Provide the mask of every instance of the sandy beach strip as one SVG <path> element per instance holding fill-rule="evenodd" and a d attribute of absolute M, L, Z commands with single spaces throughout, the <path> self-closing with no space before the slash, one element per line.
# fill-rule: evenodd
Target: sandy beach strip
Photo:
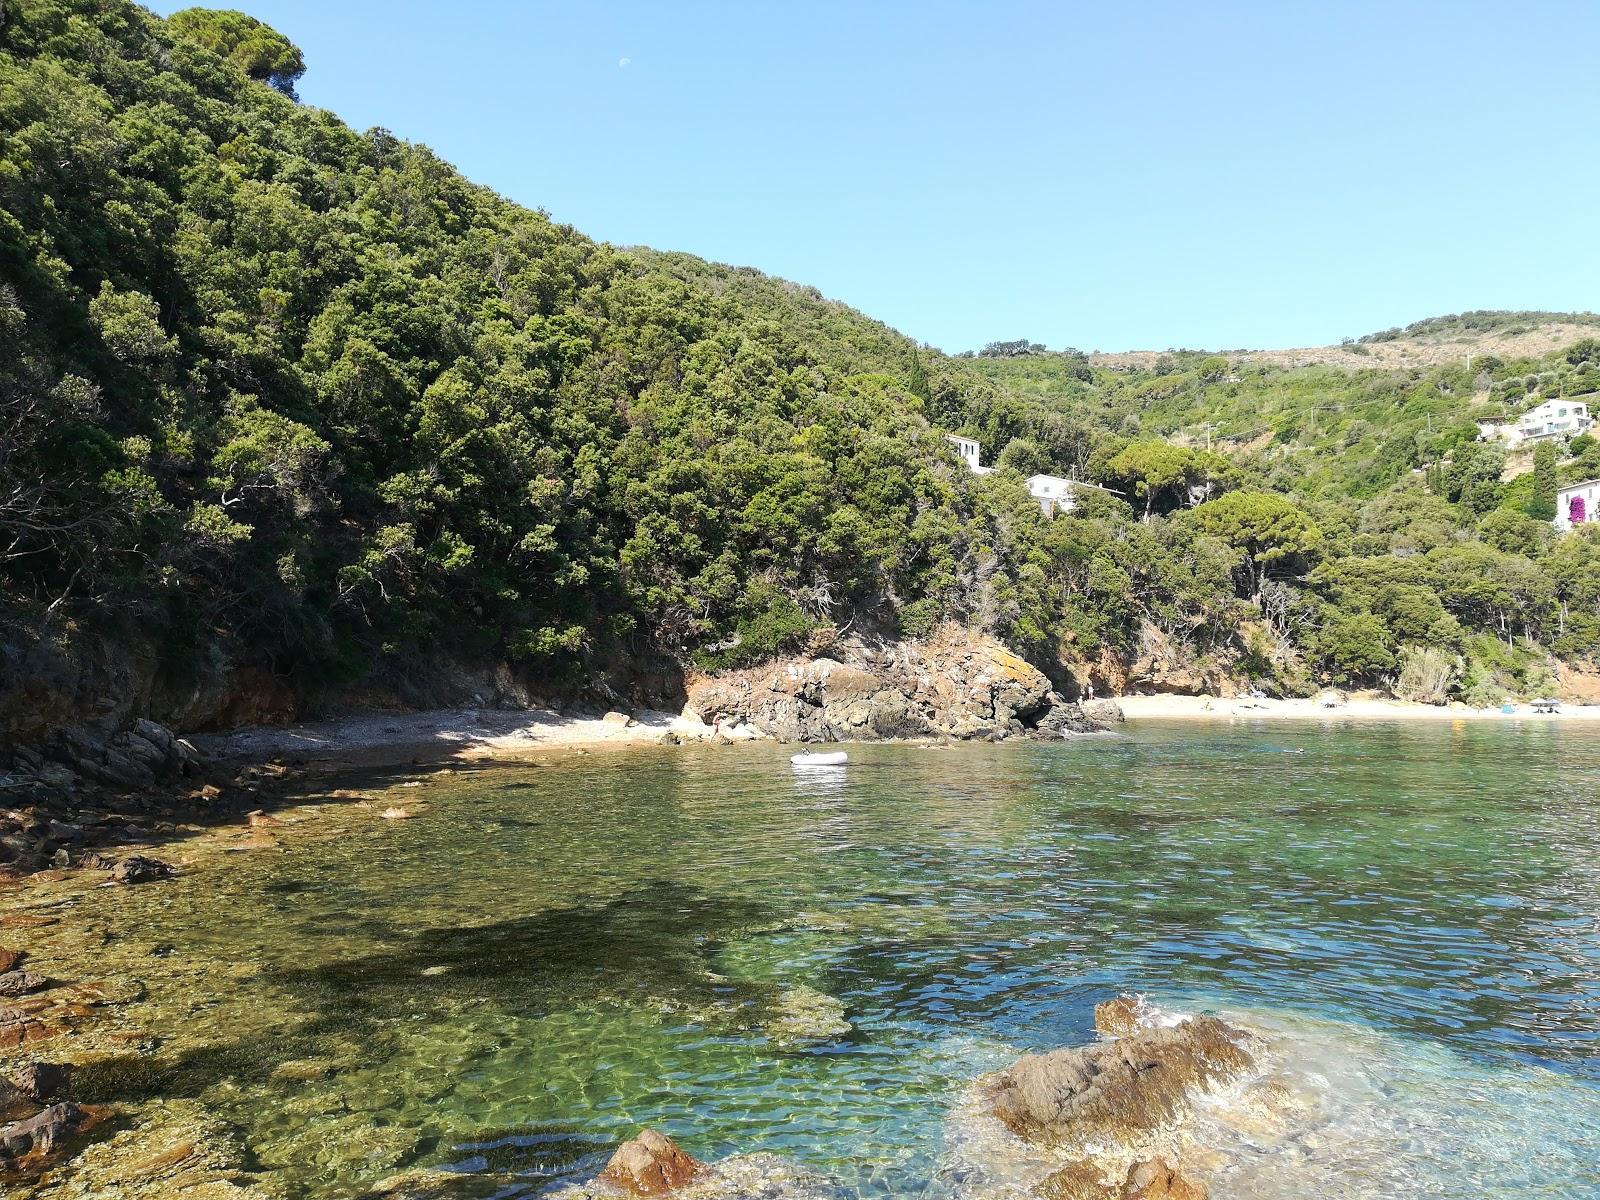
<path fill-rule="evenodd" d="M 413 755 L 426 758 L 508 757 L 548 750 L 633 746 L 660 743 L 679 720 L 676 714 L 653 711 L 634 711 L 628 724 L 614 718 L 566 715 L 552 710 L 507 710 L 467 708 L 409 712 L 381 711 L 281 726 L 256 726 L 222 733 L 193 735 L 188 739 L 206 758 L 256 760 L 284 757 L 319 759 L 334 757 L 367 763 Z"/>
<path fill-rule="evenodd" d="M 1129 721 L 1150 720 L 1201 720 L 1402 721 L 1474 721 L 1497 722 L 1529 721 L 1556 724 L 1584 724 L 1600 722 L 1600 705 L 1563 705 L 1557 713 L 1547 715 L 1537 714 L 1525 703 L 1515 705 L 1515 712 L 1506 714 L 1499 709 L 1476 709 L 1463 706 L 1437 706 L 1380 697 L 1353 697 L 1337 706 L 1325 707 L 1314 699 L 1228 698 L 1167 694 L 1118 696 L 1114 698 Z"/>

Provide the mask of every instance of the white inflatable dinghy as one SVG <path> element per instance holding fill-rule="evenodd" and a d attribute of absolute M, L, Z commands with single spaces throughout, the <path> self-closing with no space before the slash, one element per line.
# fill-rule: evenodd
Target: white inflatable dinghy
<path fill-rule="evenodd" d="M 848 753 L 841 751 L 834 752 L 805 752 L 791 756 L 790 760 L 793 765 L 799 767 L 816 767 L 844 765 L 848 760 Z"/>

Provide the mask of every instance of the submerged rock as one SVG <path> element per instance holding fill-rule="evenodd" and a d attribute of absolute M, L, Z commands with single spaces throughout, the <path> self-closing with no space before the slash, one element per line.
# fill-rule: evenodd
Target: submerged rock
<path fill-rule="evenodd" d="M 0 1130 L 0 1165 L 26 1174 L 43 1168 L 64 1149 L 68 1140 L 90 1129 L 105 1117 L 104 1110 L 63 1102 L 52 1105 L 25 1119 L 13 1122 Z"/>
<path fill-rule="evenodd" d="M 1121 1192 L 1122 1200 L 1208 1200 L 1208 1190 L 1204 1184 L 1188 1178 L 1160 1159 L 1151 1159 L 1134 1165 L 1130 1168 Z"/>
<path fill-rule="evenodd" d="M 602 1181 L 635 1195 L 646 1196 L 659 1195 L 682 1187 L 704 1171 L 705 1165 L 684 1152 L 667 1137 L 652 1129 L 646 1129 L 634 1138 L 622 1144 L 613 1155 L 598 1178 Z"/>
<path fill-rule="evenodd" d="M 772 1154 L 757 1153 L 730 1157 L 711 1165 L 703 1165 L 690 1179 L 670 1189 L 671 1200 L 843 1200 L 843 1193 L 828 1179 L 816 1172 Z M 593 1182 L 560 1189 L 553 1194 L 553 1200 L 616 1200 L 621 1195 L 659 1195 L 663 1192 L 640 1192 L 611 1180 L 603 1174 Z"/>
<path fill-rule="evenodd" d="M 138 855 L 134 855 L 122 860 L 113 867 L 111 873 L 114 882 L 129 884 L 172 878 L 177 873 L 174 867 L 160 860 Z"/>
<path fill-rule="evenodd" d="M 1168 1127 L 1189 1111 L 1191 1093 L 1237 1079 L 1254 1065 L 1246 1034 L 1213 1017 L 1199 1016 L 1170 1027 L 1140 1029 L 1113 1041 L 1025 1056 L 988 1083 L 993 1112 L 1010 1131 L 1028 1140 L 1048 1146 L 1086 1146 L 1100 1141 L 1131 1145 Z"/>
<path fill-rule="evenodd" d="M 50 983 L 48 977 L 23 970 L 13 970 L 0 975 L 0 997 L 12 997 L 25 995 L 42 990 Z"/>
<path fill-rule="evenodd" d="M 128 1200 L 283 1200 L 283 1189 L 266 1176 L 247 1151 L 239 1131 L 194 1100 L 159 1100 L 139 1105 L 135 1119 L 103 1139 L 90 1139 L 65 1166 L 53 1169 L 38 1185 L 42 1200 L 80 1200 L 84 1197 L 113 1197 Z"/>
<path fill-rule="evenodd" d="M 1125 1175 L 1109 1174 L 1107 1165 L 1087 1159 L 1073 1162 L 1046 1177 L 1035 1189 L 1035 1194 L 1045 1200 L 1208 1200 L 1208 1190 L 1205 1185 L 1185 1176 L 1161 1159 L 1150 1159 L 1130 1165 Z"/>
<path fill-rule="evenodd" d="M 71 1065 L 45 1062 L 34 1062 L 17 1067 L 7 1073 L 6 1080 L 22 1095 L 34 1101 L 43 1103 L 56 1098 L 64 1091 L 71 1074 Z"/>
<path fill-rule="evenodd" d="M 767 1032 L 775 1041 L 790 1045 L 823 1044 L 836 1041 L 852 1032 L 853 1027 L 847 1018 L 844 1004 L 836 998 L 808 987 L 800 987 L 781 992 L 775 1007 L 775 1014 L 766 1024 Z"/>
<path fill-rule="evenodd" d="M 1069 1164 L 1046 1177 L 1035 1189 L 1035 1194 L 1045 1200 L 1119 1200 L 1121 1188 L 1112 1185 L 1106 1178 L 1104 1168 L 1090 1160 L 1080 1160 Z"/>
<path fill-rule="evenodd" d="M 65 1026 L 45 1021 L 11 1010 L 4 1010 L 0 1015 L 0 1049 L 14 1049 L 62 1035 L 67 1031 Z"/>

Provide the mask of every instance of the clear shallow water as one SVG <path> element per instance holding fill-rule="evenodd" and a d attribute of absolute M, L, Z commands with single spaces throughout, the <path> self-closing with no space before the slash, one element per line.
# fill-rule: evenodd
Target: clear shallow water
<path fill-rule="evenodd" d="M 119 1096 L 190 1095 L 240 1125 L 256 1159 L 307 1197 L 347 1195 L 407 1165 L 454 1165 L 466 1194 L 526 1195 L 597 1169 L 613 1143 L 645 1123 L 666 1129 L 702 1158 L 767 1149 L 820 1167 L 863 1196 L 942 1196 L 948 1114 L 965 1083 L 1025 1051 L 1087 1041 L 1094 1002 L 1133 989 L 1172 1007 L 1229 1012 L 1285 1031 L 1294 1073 L 1323 1106 L 1311 1139 L 1245 1138 L 1214 1196 L 1600 1196 L 1600 738 L 1536 725 L 1366 728 L 1140 726 L 1131 737 L 1005 747 L 853 747 L 845 772 L 792 771 L 784 748 L 663 749 L 470 771 L 394 795 L 428 803 L 411 822 L 350 821 L 351 833 L 230 860 L 229 869 L 99 898 L 107 924 L 211 965 L 176 988 L 152 983 L 151 1009 L 188 1029 L 160 1071 L 118 1080 Z M 799 987 L 841 1000 L 853 1032 L 815 1047 L 772 1036 Z"/>

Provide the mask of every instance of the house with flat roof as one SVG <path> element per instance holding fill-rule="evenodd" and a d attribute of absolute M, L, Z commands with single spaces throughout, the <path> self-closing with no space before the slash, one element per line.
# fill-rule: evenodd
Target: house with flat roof
<path fill-rule="evenodd" d="M 1047 516 L 1059 512 L 1070 513 L 1077 509 L 1079 498 L 1084 492 L 1093 491 L 1114 494 L 1107 489 L 1080 481 L 1044 474 L 1036 474 L 1028 478 L 1027 484 L 1030 495 L 1040 504 L 1041 510 Z"/>
<path fill-rule="evenodd" d="M 980 462 L 981 450 L 979 442 L 975 439 L 954 435 L 946 435 L 946 440 L 953 444 L 958 454 L 974 474 L 988 474 L 995 468 L 982 466 Z"/>
<path fill-rule="evenodd" d="M 1569 437 L 1585 432 L 1593 422 L 1587 404 L 1576 400 L 1554 399 L 1545 402 L 1518 417 L 1517 426 L 1523 440 L 1533 440 L 1549 437 Z"/>
<path fill-rule="evenodd" d="M 1034 474 L 1026 480 L 1029 493 L 1039 504 L 1043 513 L 1048 516 L 1060 512 L 1070 513 L 1076 509 L 1079 496 L 1088 490 L 1115 495 L 1111 490 L 1087 483 L 1047 474 Z M 996 468 L 980 465 L 980 445 L 977 440 L 956 435 L 944 435 L 974 474 L 989 474 Z"/>
<path fill-rule="evenodd" d="M 1552 523 L 1559 532 L 1567 532 L 1577 527 L 1600 519 L 1600 478 L 1559 488 L 1557 492 L 1556 514 Z"/>
<path fill-rule="evenodd" d="M 1500 440 L 1513 448 L 1522 444 L 1547 439 L 1572 437 L 1587 431 L 1595 423 L 1590 406 L 1585 399 L 1555 399 L 1546 401 L 1511 421 L 1485 421 L 1477 423 L 1481 440 L 1489 441 Z"/>

